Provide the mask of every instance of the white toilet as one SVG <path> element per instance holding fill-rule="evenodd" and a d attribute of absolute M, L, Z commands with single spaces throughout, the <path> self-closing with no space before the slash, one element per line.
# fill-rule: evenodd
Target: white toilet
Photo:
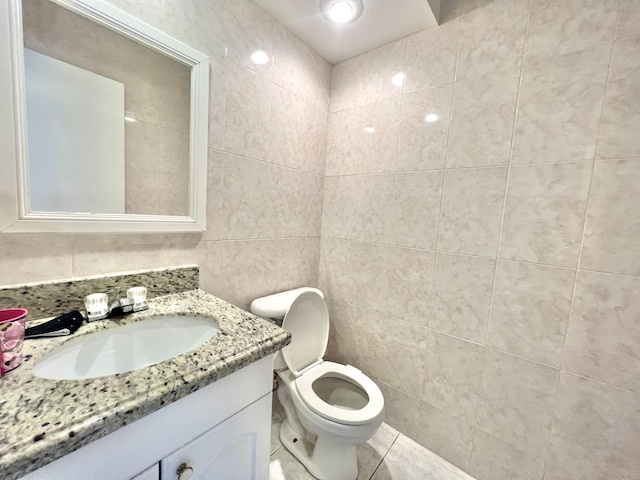
<path fill-rule="evenodd" d="M 307 469 L 312 475 L 321 480 L 355 480 L 358 474 L 356 452 L 356 446 L 372 437 L 382 423 L 384 404 L 382 392 L 370 378 L 354 367 L 323 360 L 329 336 L 329 317 L 322 292 L 314 288 L 300 288 L 260 298 L 253 301 L 250 308 L 254 314 L 264 317 L 283 320 L 282 327 L 292 334 L 292 342 L 277 354 L 274 367 L 278 375 L 278 397 L 284 408 L 287 417 L 280 429 L 280 441 Z"/>

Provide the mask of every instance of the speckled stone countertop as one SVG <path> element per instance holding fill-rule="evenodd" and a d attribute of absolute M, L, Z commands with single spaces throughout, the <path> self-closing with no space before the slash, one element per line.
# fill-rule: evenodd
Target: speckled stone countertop
<path fill-rule="evenodd" d="M 201 290 L 194 290 L 150 299 L 149 310 L 114 319 L 84 324 L 73 336 L 44 339 L 27 339 L 23 348 L 23 364 L 0 380 L 0 470 L 3 480 L 16 479 L 49 463 L 252 363 L 284 347 L 290 340 L 290 334 L 265 320 L 248 313 Z M 83 380 L 49 380 L 36 377 L 32 372 L 33 366 L 48 353 L 66 342 L 96 331 L 165 314 L 206 316 L 215 319 L 220 329 L 216 335 L 195 350 L 149 367 L 117 375 Z"/>

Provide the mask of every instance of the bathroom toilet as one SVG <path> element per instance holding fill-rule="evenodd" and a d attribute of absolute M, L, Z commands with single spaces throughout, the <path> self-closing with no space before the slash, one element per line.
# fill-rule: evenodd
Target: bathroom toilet
<path fill-rule="evenodd" d="M 292 334 L 292 342 L 276 355 L 274 368 L 278 376 L 278 396 L 287 416 L 280 429 L 280 441 L 307 469 L 312 475 L 321 480 L 355 480 L 358 474 L 356 451 L 357 445 L 370 439 L 383 421 L 384 399 L 381 391 L 373 381 L 355 367 L 323 360 L 329 336 L 329 316 L 322 292 L 313 288 L 300 288 L 256 299 L 252 303 L 250 309 L 256 315 L 282 321 L 282 327 Z"/>

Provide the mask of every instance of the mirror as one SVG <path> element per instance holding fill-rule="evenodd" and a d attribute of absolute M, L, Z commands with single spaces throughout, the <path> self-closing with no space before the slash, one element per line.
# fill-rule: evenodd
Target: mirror
<path fill-rule="evenodd" d="M 17 218 L 4 228 L 3 232 L 128 232 L 203 231 L 205 227 L 208 79 L 208 61 L 206 56 L 101 0 L 11 0 L 7 17 L 11 44 L 12 88 L 14 97 L 15 167 Z"/>

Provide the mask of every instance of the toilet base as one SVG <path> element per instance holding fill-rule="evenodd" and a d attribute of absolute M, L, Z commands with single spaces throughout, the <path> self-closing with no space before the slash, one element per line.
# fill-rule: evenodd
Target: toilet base
<path fill-rule="evenodd" d="M 287 450 L 316 478 L 320 480 L 355 480 L 358 474 L 356 446 L 333 442 L 331 439 L 319 437 L 314 443 L 297 435 L 289 425 L 288 420 L 284 420 L 280 429 L 280 440 Z"/>

